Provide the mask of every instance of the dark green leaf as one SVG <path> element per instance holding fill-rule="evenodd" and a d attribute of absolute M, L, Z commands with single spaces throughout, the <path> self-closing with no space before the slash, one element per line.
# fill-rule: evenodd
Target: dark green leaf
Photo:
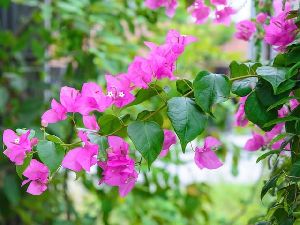
<path fill-rule="evenodd" d="M 180 94 L 184 95 L 192 91 L 193 85 L 191 81 L 184 79 L 180 80 L 177 80 L 176 82 L 176 86 L 177 90 Z M 194 95 L 192 92 L 189 96 L 185 96 L 188 97 L 193 97 Z"/>
<path fill-rule="evenodd" d="M 11 174 L 7 174 L 4 178 L 3 180 L 4 182 L 3 187 L 3 191 L 5 195 L 9 201 L 13 206 L 17 206 L 21 198 L 20 189 L 19 190 L 20 185 L 17 181 L 15 176 Z"/>
<path fill-rule="evenodd" d="M 232 84 L 232 93 L 233 93 L 241 97 L 247 96 L 255 87 L 257 82 L 257 78 L 253 77 L 249 77 L 251 78 L 248 78 L 241 80 L 234 81 Z"/>
<path fill-rule="evenodd" d="M 62 144 L 64 143 L 60 138 L 54 135 L 46 135 L 46 139 L 50 141 L 55 143 Z"/>
<path fill-rule="evenodd" d="M 256 163 L 257 163 L 271 155 L 275 154 L 279 155 L 277 154 L 280 154 L 281 150 L 272 150 L 263 154 L 257 158 Z"/>
<path fill-rule="evenodd" d="M 277 94 L 277 89 L 281 83 L 282 83 L 287 79 L 286 77 L 287 69 L 283 67 L 275 67 L 267 66 L 258 67 L 256 71 L 258 75 L 270 83 L 272 86 L 275 94 Z"/>
<path fill-rule="evenodd" d="M 275 110 L 267 111 L 267 108 L 263 106 L 260 102 L 257 97 L 256 92 L 252 92 L 248 97 L 245 104 L 245 109 L 246 117 L 252 122 L 257 125 L 264 130 L 267 131 L 272 129 L 272 125 L 271 127 L 264 127 L 265 124 L 277 118 L 277 110 Z"/>
<path fill-rule="evenodd" d="M 160 113 L 155 113 L 155 111 L 151 111 L 146 110 L 142 111 L 142 112 L 138 114 L 137 119 L 138 120 L 143 121 L 141 120 L 146 121 L 153 121 L 160 125 L 161 127 L 163 124 L 163 118 Z"/>
<path fill-rule="evenodd" d="M 300 120 L 300 118 L 299 118 L 292 116 L 288 116 L 286 117 L 278 118 L 269 122 L 264 125 L 264 127 L 269 127 L 273 125 L 289 121 L 293 121 Z"/>
<path fill-rule="evenodd" d="M 22 175 L 25 170 L 28 166 L 29 165 L 32 158 L 32 154 L 29 155 L 28 154 L 24 160 L 23 164 L 21 165 L 17 165 L 16 167 L 16 171 L 19 177 L 22 179 Z"/>
<path fill-rule="evenodd" d="M 263 199 L 263 198 L 268 191 L 272 188 L 274 188 L 276 185 L 277 181 L 281 175 L 283 173 L 280 173 L 276 175 L 271 178 L 270 179 L 270 180 L 266 182 L 262 189 L 261 194 L 261 199 Z"/>
<path fill-rule="evenodd" d="M 194 101 L 186 97 L 176 97 L 168 100 L 168 116 L 170 119 L 173 127 L 176 133 L 180 140 L 183 152 L 185 152 L 186 146 L 189 142 L 193 140 L 204 131 L 207 122 L 207 118 L 201 110 L 195 103 Z"/>
<path fill-rule="evenodd" d="M 156 123 L 151 121 L 149 122 L 136 121 L 136 122 L 131 123 L 128 127 L 127 131 L 130 138 L 134 144 L 136 148 L 141 154 L 143 157 L 148 163 L 148 164 L 149 169 L 152 163 L 153 163 L 160 153 L 161 152 L 164 138 L 164 134 L 163 131 L 160 126 Z"/>
<path fill-rule="evenodd" d="M 43 140 L 42 140 L 38 143 L 37 148 L 37 150 L 39 157 L 44 164 L 49 168 L 51 172 L 55 172 L 57 170 L 61 163 L 65 153 L 64 148 L 60 145 L 49 141 Z"/>
<path fill-rule="evenodd" d="M 196 103 L 202 108 L 202 110 L 208 113 L 211 113 L 211 108 L 214 104 L 226 101 L 228 99 L 230 92 L 230 85 L 229 81 L 227 77 L 223 75 L 210 73 L 206 71 L 204 71 L 199 73 L 193 83 L 195 99 L 196 99 Z"/>
<path fill-rule="evenodd" d="M 139 104 L 151 98 L 152 97 L 157 95 L 163 92 L 162 88 L 157 85 L 150 85 L 148 89 L 140 89 L 135 96 L 135 100 L 131 103 L 126 106 L 127 107 L 128 107 Z"/>
<path fill-rule="evenodd" d="M 230 64 L 229 69 L 230 67 L 230 76 L 231 78 L 247 76 L 248 75 L 256 75 L 256 69 L 262 64 L 258 63 L 239 63 L 235 61 L 234 61 Z"/>
<path fill-rule="evenodd" d="M 101 127 L 100 131 L 101 135 L 108 135 L 113 133 L 122 128 L 122 124 L 119 118 L 115 116 L 110 114 L 106 114 L 106 115 L 101 116 L 98 121 L 100 127 Z"/>

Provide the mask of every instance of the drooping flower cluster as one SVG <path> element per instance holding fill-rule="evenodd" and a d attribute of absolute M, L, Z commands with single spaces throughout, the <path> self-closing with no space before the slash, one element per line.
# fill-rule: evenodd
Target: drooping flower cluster
<path fill-rule="evenodd" d="M 69 151 L 65 156 L 62 162 L 62 166 L 65 168 L 72 170 L 76 172 L 80 172 L 80 171 L 84 170 L 88 172 L 90 171 L 91 166 L 95 165 L 97 162 L 98 149 L 98 145 L 90 142 L 86 133 L 79 131 L 78 134 L 83 144 L 83 146 L 82 147 L 78 147 Z"/>
<path fill-rule="evenodd" d="M 39 195 L 43 193 L 43 192 L 47 190 L 48 179 L 49 175 L 49 171 L 48 167 L 38 161 L 34 159 L 33 158 L 30 162 L 29 166 L 27 167 L 23 173 L 23 175 L 28 179 L 26 179 L 22 182 L 22 186 L 28 183 L 30 183 L 27 189 L 27 192 L 33 195 Z"/>
<path fill-rule="evenodd" d="M 221 144 L 221 142 L 215 138 L 210 136 L 205 138 L 203 147 L 197 147 L 195 151 L 195 153 L 194 160 L 197 166 L 201 169 L 207 168 L 208 169 L 216 169 L 222 166 L 223 164 L 219 159 L 213 149 L 219 147 Z"/>
<path fill-rule="evenodd" d="M 122 138 L 115 136 L 108 136 L 109 149 L 107 151 L 107 161 L 99 161 L 98 164 L 103 170 L 102 176 L 103 176 L 99 183 L 104 183 L 110 186 L 119 186 L 119 194 L 123 197 L 127 195 L 131 190 L 134 186 L 137 180 L 138 174 L 135 168 L 135 164 L 134 160 L 129 157 L 129 144 L 125 142 Z"/>

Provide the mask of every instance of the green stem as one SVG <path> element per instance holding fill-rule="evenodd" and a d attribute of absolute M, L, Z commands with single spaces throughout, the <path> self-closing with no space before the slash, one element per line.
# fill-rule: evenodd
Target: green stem
<path fill-rule="evenodd" d="M 253 77 L 257 77 L 257 75 L 248 75 L 244 76 L 232 78 L 229 80 L 233 82 L 234 81 L 243 79 Z"/>

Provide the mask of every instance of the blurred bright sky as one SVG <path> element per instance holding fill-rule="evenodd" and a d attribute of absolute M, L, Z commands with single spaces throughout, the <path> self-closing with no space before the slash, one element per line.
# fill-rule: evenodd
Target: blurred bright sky
<path fill-rule="evenodd" d="M 232 4 L 232 6 L 236 9 L 240 9 L 236 15 L 234 15 L 233 19 L 236 21 L 240 21 L 245 19 L 249 19 L 251 15 L 251 0 L 231 0 Z"/>

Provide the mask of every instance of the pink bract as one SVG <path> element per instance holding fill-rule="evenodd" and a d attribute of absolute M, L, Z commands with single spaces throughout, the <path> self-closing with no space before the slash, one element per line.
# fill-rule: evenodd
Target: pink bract
<path fill-rule="evenodd" d="M 295 40 L 297 27 L 293 19 L 287 19 L 287 13 L 283 12 L 277 16 L 271 18 L 270 23 L 269 25 L 264 25 L 265 32 L 265 36 L 264 38 L 265 42 L 275 47 L 275 49 L 279 51 L 283 51 L 285 50 L 287 45 L 291 43 Z"/>
<path fill-rule="evenodd" d="M 248 151 L 256 151 L 263 147 L 265 143 L 264 138 L 263 136 L 257 133 L 253 132 L 252 134 L 252 138 L 249 139 L 246 143 L 244 149 Z"/>
<path fill-rule="evenodd" d="M 178 0 L 146 0 L 145 3 L 146 6 L 151 9 L 154 10 L 161 7 L 165 7 L 166 9 L 166 15 L 169 17 L 173 17 L 178 4 L 177 1 Z"/>
<path fill-rule="evenodd" d="M 49 171 L 48 167 L 38 161 L 34 159 L 32 159 L 29 165 L 25 170 L 23 174 L 27 179 L 22 182 L 22 186 L 30 182 L 29 186 L 28 187 L 27 192 L 33 195 L 39 195 L 43 193 L 43 192 L 47 190 L 47 185 L 48 181 Z"/>
<path fill-rule="evenodd" d="M 252 37 L 256 31 L 256 24 L 251 21 L 247 20 L 243 20 L 236 24 L 236 31 L 235 36 L 238 40 L 239 39 L 246 41 L 249 41 Z"/>
<path fill-rule="evenodd" d="M 12 130 L 8 129 L 4 131 L 3 136 L 3 142 L 5 146 L 6 144 L 7 149 L 3 152 L 9 159 L 17 165 L 22 165 L 26 156 L 26 153 L 30 152 L 34 143 L 31 143 L 29 136 L 30 134 L 30 130 L 29 130 L 25 133 L 19 136 Z"/>
<path fill-rule="evenodd" d="M 159 156 L 161 157 L 165 157 L 168 153 L 170 149 L 170 147 L 174 144 L 176 144 L 177 140 L 176 141 L 176 136 L 173 131 L 165 129 L 164 130 L 164 137 L 163 148 Z"/>
<path fill-rule="evenodd" d="M 71 150 L 67 153 L 62 162 L 62 166 L 65 168 L 72 170 L 76 172 L 79 172 L 83 170 L 89 172 L 91 167 L 97 163 L 98 148 L 99 148 L 97 144 L 92 144 L 94 143 L 89 142 L 87 135 L 83 132 L 79 132 L 78 135 L 80 139 L 81 139 L 83 143 L 83 147 L 78 147 Z"/>
<path fill-rule="evenodd" d="M 216 154 L 212 149 L 213 148 L 215 148 L 221 145 L 220 141 L 213 137 L 206 137 L 204 141 L 204 145 L 202 148 L 198 147 L 196 147 L 195 153 L 194 160 L 197 166 L 201 169 L 205 168 L 210 169 L 216 169 L 222 166 L 223 164 L 219 159 Z"/>
<path fill-rule="evenodd" d="M 104 183 L 110 186 L 119 186 L 119 193 L 121 197 L 124 197 L 131 191 L 135 184 L 138 176 L 138 174 L 135 169 L 135 164 L 134 160 L 129 157 L 129 145 L 122 138 L 115 136 L 109 136 L 108 139 L 109 147 L 110 147 L 107 151 L 107 160 L 98 162 L 98 164 L 103 170 L 102 176 L 103 176 L 99 183 Z"/>
<path fill-rule="evenodd" d="M 224 7 L 224 8 L 220 10 L 216 10 L 215 13 L 215 22 L 221 24 L 225 24 L 223 25 L 229 26 L 231 22 L 231 16 L 237 12 L 231 7 L 228 6 Z"/>
<path fill-rule="evenodd" d="M 192 5 L 188 7 L 187 11 L 192 14 L 190 15 L 196 19 L 195 23 L 196 22 L 198 24 L 202 24 L 206 22 L 210 13 L 210 9 L 209 7 L 205 5 L 203 0 L 196 0 Z"/>
<path fill-rule="evenodd" d="M 50 109 L 45 112 L 44 113 L 41 118 L 41 122 L 42 126 L 47 127 L 49 123 L 55 123 L 59 121 L 65 120 L 67 117 L 67 112 L 66 108 L 59 103 L 54 99 L 53 99 L 51 103 L 51 109 Z"/>

